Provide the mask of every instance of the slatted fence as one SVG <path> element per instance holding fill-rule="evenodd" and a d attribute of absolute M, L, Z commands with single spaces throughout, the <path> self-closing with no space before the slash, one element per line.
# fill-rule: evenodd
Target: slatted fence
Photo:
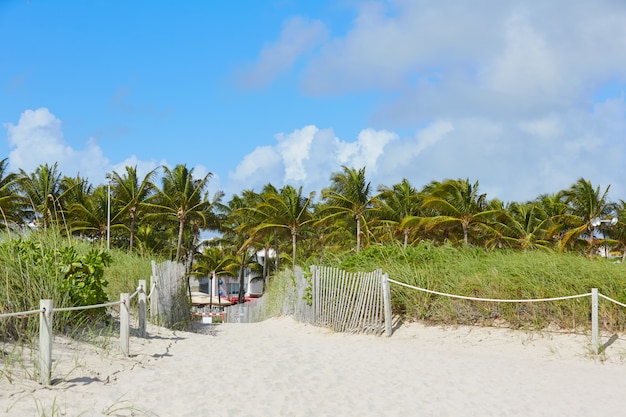
<path fill-rule="evenodd" d="M 313 309 L 313 320 L 311 324 L 328 327 L 338 332 L 365 333 L 380 335 L 384 333 L 389 336 L 391 332 L 391 312 L 387 276 L 379 269 L 372 272 L 359 272 L 353 273 L 334 268 L 319 266 L 311 266 L 311 288 L 312 294 L 311 301 Z"/>

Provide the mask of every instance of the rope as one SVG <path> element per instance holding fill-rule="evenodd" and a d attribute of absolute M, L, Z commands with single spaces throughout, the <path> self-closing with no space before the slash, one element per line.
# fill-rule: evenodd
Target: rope
<path fill-rule="evenodd" d="M 152 296 L 154 290 L 157 286 L 157 283 L 155 282 L 153 282 L 151 287 L 150 292 L 147 296 L 147 297 L 149 300 Z"/>
<path fill-rule="evenodd" d="M 623 307 L 626 307 L 626 304 L 624 304 L 613 299 L 600 293 L 598 293 L 598 296 L 603 298 L 614 303 Z"/>
<path fill-rule="evenodd" d="M 122 304 L 122 301 L 114 301 L 116 302 L 111 302 L 102 304 L 86 306 L 67 307 L 61 308 L 53 308 L 53 311 L 74 311 L 81 310 L 92 309 L 111 306 Z"/>
<path fill-rule="evenodd" d="M 39 309 L 37 310 L 33 310 L 21 312 L 8 313 L 0 314 L 0 318 L 11 317 L 27 315 L 38 314 L 45 311 L 45 309 Z"/>
<path fill-rule="evenodd" d="M 535 302 L 554 301 L 579 298 L 591 296 L 591 293 L 570 296 L 549 298 L 533 299 L 503 300 L 505 299 L 495 299 L 472 297 L 450 294 L 426 289 L 414 286 L 409 285 L 392 279 L 388 279 L 388 281 L 409 288 L 414 289 L 428 293 L 462 299 L 476 301 L 496 302 L 505 303 L 518 303 Z"/>
<path fill-rule="evenodd" d="M 138 287 L 136 291 L 134 293 L 129 296 L 129 300 L 132 300 L 140 291 L 141 289 L 142 291 L 141 287 Z"/>

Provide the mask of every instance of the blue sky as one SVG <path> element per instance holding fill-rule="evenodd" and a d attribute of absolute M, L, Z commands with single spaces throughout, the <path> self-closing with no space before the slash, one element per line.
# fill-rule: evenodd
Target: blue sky
<path fill-rule="evenodd" d="M 94 183 L 104 183 L 105 173 L 136 165 L 141 174 L 156 166 L 186 163 L 199 176 L 212 172 L 211 190 L 223 190 L 228 195 L 267 184 L 303 186 L 306 191 L 318 191 L 329 184 L 330 175 L 344 166 L 364 167 L 373 186 L 394 184 L 407 177 L 418 189 L 433 180 L 464 178 L 479 182 L 482 192 L 505 201 L 523 201 L 564 189 L 582 177 L 603 188 L 611 184 L 610 199 L 626 199 L 626 3 L 619 1 L 461 1 L 434 2 L 411 0 L 369 1 L 346 0 L 190 1 L 183 2 L 43 0 L 1 0 L 0 5 L 0 158 L 8 157 L 10 169 L 31 172 L 40 164 L 57 162 L 64 176 L 84 175 Z"/>

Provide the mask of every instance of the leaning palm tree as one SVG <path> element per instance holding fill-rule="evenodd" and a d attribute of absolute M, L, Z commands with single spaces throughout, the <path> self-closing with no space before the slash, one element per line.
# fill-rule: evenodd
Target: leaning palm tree
<path fill-rule="evenodd" d="M 356 230 L 356 252 L 360 252 L 361 244 L 362 228 L 367 229 L 367 213 L 372 207 L 373 200 L 372 199 L 371 183 L 365 180 L 365 168 L 357 169 L 342 166 L 342 172 L 337 172 L 331 175 L 331 186 L 321 191 L 325 206 L 325 214 L 321 220 L 325 220 L 331 218 L 350 218 L 355 222 Z"/>
<path fill-rule="evenodd" d="M 149 205 L 154 212 L 149 214 L 148 217 L 176 221 L 178 225 L 178 235 L 175 260 L 180 262 L 184 231 L 190 219 L 206 216 L 206 207 L 209 203 L 205 191 L 212 174 L 208 173 L 201 179 L 193 179 L 193 169 L 188 169 L 185 164 L 179 164 L 173 169 L 164 166 L 164 175 L 162 179 L 162 189 L 154 196 L 150 198 Z"/>
<path fill-rule="evenodd" d="M 561 238 L 562 247 L 572 244 L 581 238 L 588 242 L 588 254 L 591 258 L 594 248 L 594 232 L 596 228 L 594 224 L 593 220 L 597 218 L 602 218 L 613 215 L 615 205 L 609 201 L 608 196 L 610 185 L 603 191 L 598 187 L 594 188 L 590 181 L 581 178 L 568 189 L 561 193 L 563 200 L 568 208 L 566 213 L 558 216 L 558 220 L 567 227 Z"/>
<path fill-rule="evenodd" d="M 139 181 L 136 167 L 125 166 L 126 172 L 121 175 L 117 172 L 113 172 L 110 177 L 111 184 L 113 188 L 112 194 L 114 202 L 119 206 L 120 214 L 128 218 L 129 246 L 129 252 L 133 252 L 137 222 L 141 213 L 141 209 L 147 206 L 146 201 L 157 192 L 157 188 L 152 182 L 157 171 L 156 168 L 147 173 L 141 181 Z"/>

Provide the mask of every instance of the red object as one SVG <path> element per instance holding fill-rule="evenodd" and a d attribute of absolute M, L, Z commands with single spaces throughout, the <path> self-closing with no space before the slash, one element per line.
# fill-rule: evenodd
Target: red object
<path fill-rule="evenodd" d="M 239 297 L 237 296 L 231 296 L 229 299 L 229 301 L 233 304 L 237 304 L 239 300 Z M 248 296 L 244 296 L 244 303 L 252 300 L 252 297 Z"/>

